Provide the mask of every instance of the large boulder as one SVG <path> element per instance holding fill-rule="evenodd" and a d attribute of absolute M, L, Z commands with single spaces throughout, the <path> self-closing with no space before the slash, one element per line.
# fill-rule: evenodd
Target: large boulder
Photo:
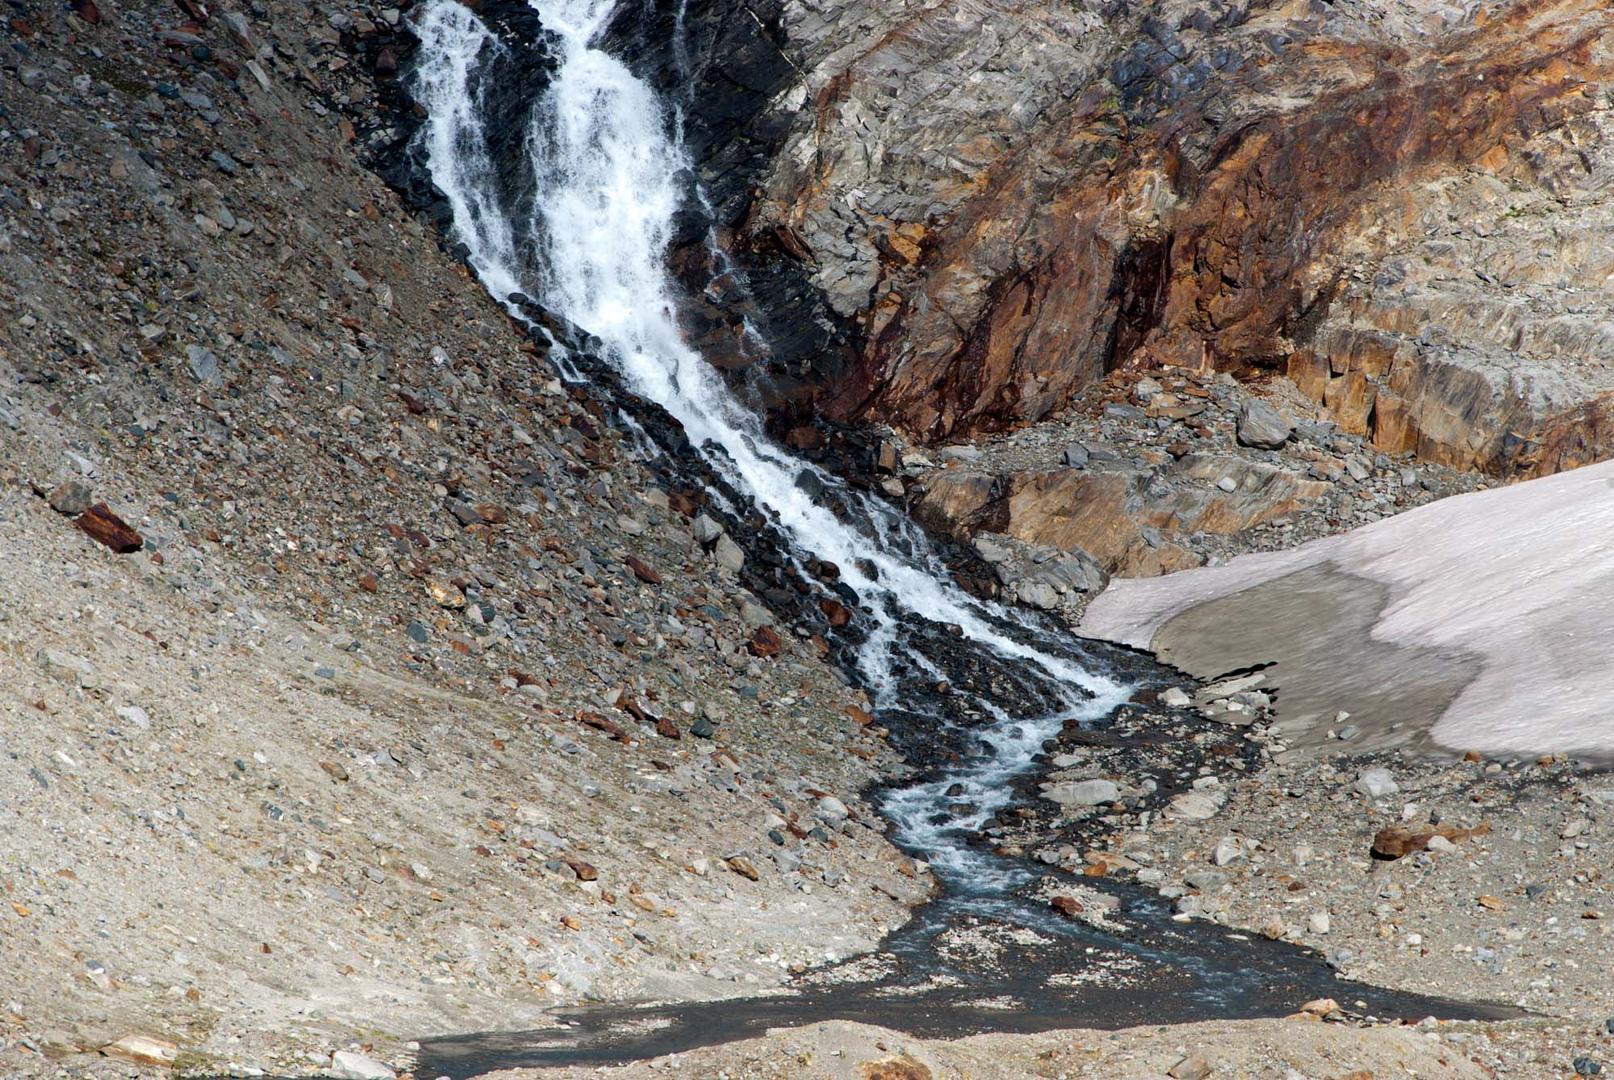
<path fill-rule="evenodd" d="M 1294 426 L 1291 420 L 1273 406 L 1258 398 L 1250 398 L 1245 401 L 1240 409 L 1237 420 L 1237 439 L 1243 445 L 1255 448 L 1274 450 L 1283 446 L 1293 434 Z"/>

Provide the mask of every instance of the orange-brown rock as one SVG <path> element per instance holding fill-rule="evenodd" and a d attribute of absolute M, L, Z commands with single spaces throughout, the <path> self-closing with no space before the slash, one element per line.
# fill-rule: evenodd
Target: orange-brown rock
<path fill-rule="evenodd" d="M 1013 476 L 1005 518 L 999 531 L 1029 543 L 1087 551 L 1110 573 L 1132 576 L 1152 576 L 1198 565 L 1199 560 L 1180 546 L 1169 542 L 1154 546 L 1145 539 L 1142 506 L 1145 477 L 1140 474 L 1118 473 L 1094 474 L 1069 470 Z"/>
<path fill-rule="evenodd" d="M 725 859 L 725 864 L 735 873 L 752 881 L 760 881 L 760 873 L 754 862 L 745 856 L 735 855 Z"/>
<path fill-rule="evenodd" d="M 125 522 L 104 503 L 95 503 L 75 519 L 75 524 L 90 537 L 117 553 L 126 554 L 139 551 L 144 543 L 141 534 Z"/>
<path fill-rule="evenodd" d="M 625 564 L 638 580 L 648 584 L 660 584 L 662 580 L 661 575 L 642 560 L 636 556 L 629 555 L 624 560 Z"/>
<path fill-rule="evenodd" d="M 1171 538 L 1197 533 L 1230 534 L 1292 514 L 1328 491 L 1329 486 L 1277 466 L 1231 454 L 1187 454 L 1152 471 L 1128 470 L 1100 472 L 1066 469 L 1013 473 L 998 477 L 947 470 L 930 473 L 912 511 L 926 527 L 964 541 L 981 531 L 999 533 L 1030 543 L 1087 552 L 1109 573 L 1135 577 L 1153 576 L 1199 565 L 1199 558 Z M 1225 492 L 1216 482 L 1231 480 L 1235 490 Z M 1157 488 L 1156 479 L 1169 481 Z"/>
<path fill-rule="evenodd" d="M 1545 475 L 1606 458 L 1614 447 L 1614 380 L 1605 379 L 1558 385 L 1549 362 L 1543 360 L 1537 382 L 1525 387 L 1513 378 L 1521 363 L 1498 367 L 1481 354 L 1433 356 L 1403 338 L 1354 324 L 1328 328 L 1317 340 L 1318 350 L 1300 350 L 1287 359 L 1287 373 L 1302 391 L 1328 406 L 1328 415 L 1346 431 L 1369 436 L 1373 445 L 1390 453 L 1412 452 L 1422 459 L 1461 468 L 1525 477 Z"/>
<path fill-rule="evenodd" d="M 748 650 L 755 656 L 766 658 L 778 656 L 783 647 L 783 642 L 778 633 L 769 627 L 764 626 L 757 629 L 753 634 L 748 643 Z"/>
<path fill-rule="evenodd" d="M 627 742 L 628 738 L 627 732 L 619 725 L 596 713 L 585 711 L 581 711 L 576 714 L 575 719 L 586 726 L 602 732 L 606 734 L 616 741 Z"/>
<path fill-rule="evenodd" d="M 1489 825 L 1483 823 L 1473 828 L 1463 828 L 1446 825 L 1414 828 L 1398 825 L 1384 827 L 1374 837 L 1372 851 L 1376 856 L 1391 860 L 1398 859 L 1418 851 L 1426 850 L 1434 837 L 1439 836 L 1454 842 L 1477 836 L 1488 835 L 1491 830 Z"/>
<path fill-rule="evenodd" d="M 818 606 L 831 627 L 839 628 L 848 624 L 852 618 L 851 610 L 836 600 L 824 596 L 818 602 Z"/>
<path fill-rule="evenodd" d="M 1059 894 L 1050 898 L 1049 903 L 1050 907 L 1067 918 L 1074 918 L 1084 911 L 1084 905 L 1074 897 L 1064 894 Z"/>
<path fill-rule="evenodd" d="M 982 529 L 996 531 L 994 515 L 1000 512 L 1002 491 L 997 477 L 983 473 L 949 470 L 934 472 L 926 477 L 923 494 L 910 508 L 917 521 L 932 531 L 963 539 Z"/>
<path fill-rule="evenodd" d="M 905 1054 L 897 1057 L 890 1057 L 871 1062 L 866 1062 L 859 1066 L 859 1080 L 933 1080 L 933 1073 L 926 1065 Z"/>
<path fill-rule="evenodd" d="M 1522 350 L 1551 374 L 1608 352 L 1587 316 L 1574 334 L 1524 318 L 1541 306 L 1572 321 L 1609 267 L 1605 243 L 1573 241 L 1574 281 L 1551 278 L 1559 237 L 1575 235 L 1579 206 L 1607 189 L 1614 144 L 1601 119 L 1614 67 L 1606 6 L 1595 0 L 1502 0 L 1471 20 L 1440 25 L 1402 4 L 1268 5 L 1221 20 L 1199 5 L 1153 0 L 1101 21 L 1053 0 L 913 6 L 890 0 L 783 3 L 781 21 L 803 82 L 800 94 L 777 97 L 799 111 L 735 237 L 738 248 L 802 268 L 846 327 L 850 360 L 821 386 L 817 406 L 833 419 L 886 421 L 925 441 L 1008 428 L 1044 417 L 1109 370 L 1171 362 L 1206 368 L 1287 367 L 1346 430 L 1442 461 L 1541 472 L 1584 461 L 1606 450 L 1614 427 L 1597 378 L 1569 379 L 1560 390 L 1510 390 L 1504 363 L 1484 372 L 1441 355 L 1467 333 L 1522 324 L 1494 353 Z M 1426 306 L 1427 291 L 1402 295 L 1384 259 L 1470 226 L 1481 240 L 1504 225 L 1519 241 L 1503 250 L 1465 241 L 1440 274 L 1462 284 L 1501 272 L 1519 279 L 1468 302 L 1460 290 Z M 1551 197 L 1512 224 L 1520 199 L 1448 197 L 1453 181 L 1477 174 Z M 1530 232 L 1533 214 L 1557 224 Z M 1519 284 L 1542 287 L 1524 304 Z"/>

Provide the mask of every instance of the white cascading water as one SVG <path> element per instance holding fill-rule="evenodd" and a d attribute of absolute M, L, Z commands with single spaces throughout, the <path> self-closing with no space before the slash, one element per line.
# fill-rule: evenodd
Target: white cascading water
<path fill-rule="evenodd" d="M 796 550 L 836 564 L 868 613 L 873 629 L 859 656 L 859 667 L 877 703 L 895 690 L 893 671 L 902 619 L 915 617 L 960 627 L 967 637 L 1012 663 L 1032 665 L 1070 690 L 1067 710 L 1030 722 L 1002 718 L 981 736 L 988 753 L 959 773 L 893 794 L 885 807 L 904 843 L 926 851 L 938 872 L 967 871 L 973 890 L 1008 872 L 978 858 L 963 841 L 1010 799 L 1009 780 L 1069 716 L 1100 717 L 1125 698 L 1123 686 L 1005 635 L 992 624 L 1016 617 L 975 600 L 952 584 L 915 531 L 882 504 L 846 493 L 867 509 L 874 537 L 866 536 L 814 501 L 800 480 L 838 486 L 839 482 L 770 443 L 756 418 L 680 335 L 665 257 L 690 164 L 674 133 L 677 126 L 651 87 L 595 44 L 618 0 L 534 0 L 543 26 L 559 36 L 559 65 L 532 119 L 526 142 L 539 194 L 533 221 L 509 221 L 495 196 L 495 164 L 488 159 L 482 95 L 474 78 L 478 64 L 505 47 L 457 0 L 432 0 L 417 23 L 423 58 L 417 74 L 417 94 L 429 113 L 422 132 L 431 176 L 452 207 L 456 235 L 488 290 L 501 299 L 522 291 L 603 341 L 605 355 L 635 392 L 660 404 L 683 425 L 690 441 L 789 536 Z M 930 821 L 947 786 L 964 783 L 973 812 L 938 826 Z M 521 250 L 537 251 L 537 265 L 523 265 Z M 924 668 L 930 661 L 907 653 L 901 659 Z"/>

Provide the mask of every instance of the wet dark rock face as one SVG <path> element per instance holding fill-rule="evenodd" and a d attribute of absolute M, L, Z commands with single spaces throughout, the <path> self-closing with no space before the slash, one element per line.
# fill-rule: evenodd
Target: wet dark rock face
<path fill-rule="evenodd" d="M 770 100 L 787 89 L 796 74 L 782 50 L 783 32 L 777 23 L 781 0 L 748 4 L 732 0 L 698 0 L 682 5 L 673 0 L 628 0 L 620 6 L 600 45 L 620 58 L 682 112 L 685 140 L 716 223 L 730 227 L 744 216 L 757 181 L 787 131 L 786 118 L 764 116 Z M 699 241 L 699 232 L 680 237 L 683 242 Z"/>
<path fill-rule="evenodd" d="M 482 0 L 473 9 L 501 47 L 488 46 L 472 90 L 486 101 L 486 113 L 500 122 L 487 124 L 488 151 L 498 168 L 501 201 L 512 220 L 526 220 L 534 211 L 535 186 L 524 145 L 533 109 L 546 89 L 557 65 L 552 36 L 544 29 L 538 13 L 524 0 Z M 364 125 L 359 137 L 369 149 L 369 163 L 414 211 L 428 217 L 439 229 L 446 230 L 452 216 L 443 195 L 432 182 L 426 166 L 426 152 L 418 137 L 425 110 L 413 98 L 420 56 L 411 21 L 422 5 L 414 4 L 395 30 L 349 42 L 349 50 L 374 79 L 376 111 L 358 121 Z"/>
<path fill-rule="evenodd" d="M 670 258 L 687 296 L 683 319 L 692 341 L 712 363 L 734 374 L 730 383 L 750 392 L 781 432 L 808 416 L 816 388 L 851 359 L 849 327 L 827 307 L 799 251 L 785 250 L 790 238 L 752 229 L 746 223 L 768 166 L 782 146 L 795 115 L 777 101 L 801 79 L 780 19 L 786 0 L 697 0 L 681 5 L 674 0 L 630 0 L 622 5 L 602 45 L 653 84 L 676 110 L 694 170 L 689 197 Z"/>

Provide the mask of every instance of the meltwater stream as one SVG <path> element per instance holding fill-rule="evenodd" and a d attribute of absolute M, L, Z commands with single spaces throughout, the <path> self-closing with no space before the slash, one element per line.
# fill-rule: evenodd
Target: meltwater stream
<path fill-rule="evenodd" d="M 1317 958 L 1213 928 L 1189 930 L 1171 922 L 1151 898 L 1117 885 L 1127 907 L 1105 931 L 1063 920 L 1016 892 L 1036 877 L 1024 864 L 975 847 L 970 840 L 1013 798 L 1013 781 L 1029 771 L 1044 742 L 1072 720 L 1097 722 L 1127 698 L 1131 688 L 1072 639 L 959 590 L 925 539 L 902 515 L 770 443 L 760 423 L 681 336 L 665 258 L 691 167 L 678 139 L 679 119 L 646 83 L 597 45 L 618 0 L 533 0 L 543 27 L 553 34 L 558 66 L 528 115 L 491 115 L 493 73 L 511 48 L 458 0 L 429 0 L 415 22 L 422 47 L 412 89 L 428 114 L 418 137 L 432 178 L 451 208 L 453 231 L 483 283 L 500 300 L 527 295 L 599 339 L 601 355 L 632 391 L 667 410 L 716 472 L 774 522 L 804 575 L 810 560 L 832 563 L 857 597 L 865 635 L 855 649 L 856 674 L 885 718 L 901 714 L 910 730 L 949 729 L 969 751 L 960 762 L 882 797 L 895 842 L 929 862 L 946 893 L 885 942 L 872 980 L 805 979 L 800 994 L 777 999 L 580 1011 L 557 1031 L 430 1040 L 423 1045 L 422 1074 L 460 1076 L 514 1065 L 623 1060 L 756 1033 L 767 1027 L 835 1016 L 869 1020 L 928 1035 L 1269 1013 L 1292 1006 L 1332 978 Z M 985 969 L 938 959 L 937 941 L 960 927 L 1006 929 L 1019 953 Z M 1136 974 L 1125 991 L 1113 991 L 1070 972 L 1102 963 Z M 511 146 L 511 123 L 524 123 L 520 177 L 513 183 L 494 146 Z M 943 682 L 992 689 L 948 694 L 946 705 L 926 705 L 921 689 Z"/>

